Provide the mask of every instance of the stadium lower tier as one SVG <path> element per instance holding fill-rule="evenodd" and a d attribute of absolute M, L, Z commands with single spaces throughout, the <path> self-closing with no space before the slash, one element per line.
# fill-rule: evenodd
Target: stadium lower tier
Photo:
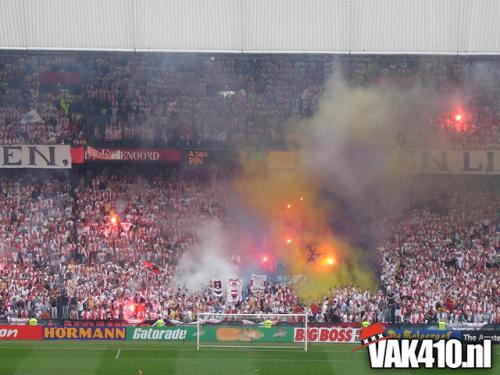
<path fill-rule="evenodd" d="M 381 372 L 376 369 L 371 369 L 366 350 L 350 353 L 359 344 L 327 344 L 319 343 L 310 345 L 308 352 L 302 350 L 246 348 L 225 348 L 221 349 L 207 348 L 197 351 L 194 342 L 114 341 L 49 341 L 0 341 L 0 374 L 39 375 L 52 374 L 59 372 L 69 375 L 110 374 L 136 374 L 140 369 L 144 375 L 169 374 L 211 374 L 230 375 L 236 372 L 247 375 L 258 373 L 267 375 L 317 373 L 331 374 L 349 372 L 360 374 L 373 374 Z M 497 373 L 499 365 L 497 359 L 500 354 L 500 345 L 493 345 L 491 373 Z M 468 374 L 482 373 L 486 370 L 454 370 L 454 374 L 461 371 Z M 442 373 L 441 369 L 419 369 L 427 374 Z"/>
<path fill-rule="evenodd" d="M 451 322 L 500 323 L 498 252 L 499 248 L 499 196 L 497 180 L 491 185 L 477 180 L 472 183 L 438 189 L 434 193 L 408 203 L 397 215 L 380 220 L 377 243 L 371 251 L 378 253 L 378 263 L 372 271 L 379 275 L 372 290 L 362 289 L 354 285 L 339 285 L 315 300 L 306 300 L 298 291 L 296 279 L 277 270 L 254 272 L 269 275 L 258 290 L 244 280 L 236 299 L 231 303 L 226 294 L 216 293 L 212 280 L 207 280 L 203 289 L 188 293 L 175 279 L 179 257 L 199 241 L 196 228 L 206 220 L 231 221 L 236 217 L 226 209 L 228 186 L 220 181 L 230 181 L 230 176 L 215 172 L 184 171 L 154 168 L 93 166 L 62 173 L 9 172 L 0 174 L 0 317 L 11 320 L 28 318 L 78 320 L 155 320 L 162 318 L 173 321 L 193 322 L 199 312 L 262 313 L 307 313 L 310 322 L 340 323 L 369 321 L 423 323 Z"/>

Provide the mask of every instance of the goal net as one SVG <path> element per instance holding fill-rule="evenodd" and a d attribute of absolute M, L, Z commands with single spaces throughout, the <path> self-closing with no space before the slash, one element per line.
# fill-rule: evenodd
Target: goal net
<path fill-rule="evenodd" d="M 259 348 L 289 348 L 301 349 L 307 351 L 308 345 L 307 335 L 300 335 L 300 340 L 296 339 L 298 330 L 302 333 L 307 331 L 307 314 L 233 314 L 199 313 L 196 324 L 197 330 L 197 349 L 204 347 L 228 347 Z"/>

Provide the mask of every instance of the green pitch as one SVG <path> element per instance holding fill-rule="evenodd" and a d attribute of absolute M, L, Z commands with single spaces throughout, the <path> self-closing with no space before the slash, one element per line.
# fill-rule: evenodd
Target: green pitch
<path fill-rule="evenodd" d="M 191 344 L 115 342 L 7 342 L 0 342 L 0 375 L 136 375 L 139 368 L 143 370 L 144 375 L 319 375 L 336 374 L 342 375 L 381 374 L 457 374 L 461 372 L 465 374 L 500 374 L 500 346 L 495 346 L 493 356 L 493 368 L 486 370 L 371 370 L 369 366 L 367 350 L 351 353 L 352 345 L 318 344 L 312 345 L 307 353 L 298 349 L 227 348 L 221 349 L 203 348 L 198 352 Z"/>

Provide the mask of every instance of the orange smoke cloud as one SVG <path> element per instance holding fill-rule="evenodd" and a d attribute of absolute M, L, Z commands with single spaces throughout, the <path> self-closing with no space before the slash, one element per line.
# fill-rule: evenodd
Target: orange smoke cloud
<path fill-rule="evenodd" d="M 287 273 L 293 276 L 304 276 L 303 280 L 298 286 L 299 295 L 306 301 L 322 298 L 333 288 L 354 284 L 364 288 L 374 287 L 373 278 L 370 272 L 359 267 L 359 251 L 334 236 L 328 222 L 329 217 L 335 209 L 333 203 L 320 196 L 321 182 L 305 177 L 297 170 L 278 170 L 247 168 L 242 175 L 234 184 L 246 208 L 260 217 L 266 225 L 270 249 L 284 263 Z"/>
<path fill-rule="evenodd" d="M 286 271 L 291 275 L 304 275 L 304 280 L 297 288 L 301 297 L 306 301 L 325 297 L 331 289 L 352 284 L 363 289 L 376 289 L 375 278 L 371 271 L 376 260 L 376 236 L 378 235 L 375 218 L 384 218 L 387 212 L 395 211 L 423 185 L 415 178 L 400 176 L 398 155 L 405 140 L 401 133 L 408 125 L 413 113 L 439 114 L 449 107 L 449 98 L 433 95 L 432 90 L 423 89 L 407 90 L 387 89 L 383 87 L 350 87 L 334 77 L 318 103 L 318 109 L 313 117 L 287 124 L 288 146 L 294 152 L 270 151 L 266 162 L 249 162 L 235 185 L 246 208 L 265 224 L 270 249 L 285 263 Z M 333 223 L 354 224 L 339 236 L 333 232 Z M 433 146 L 446 145 L 446 140 L 432 139 Z M 354 244 L 362 243 L 363 249 L 357 248 Z"/>

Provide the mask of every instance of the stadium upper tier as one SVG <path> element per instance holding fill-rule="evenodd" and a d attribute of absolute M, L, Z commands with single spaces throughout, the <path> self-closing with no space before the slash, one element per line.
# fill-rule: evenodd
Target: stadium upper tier
<path fill-rule="evenodd" d="M 273 148 L 286 148 L 287 136 L 294 123 L 315 115 L 327 84 L 333 80 L 343 80 L 352 86 L 377 86 L 392 90 L 408 90 L 424 88 L 437 98 L 448 98 L 449 105 L 437 114 L 410 109 L 402 121 L 398 140 L 403 146 L 432 147 L 435 139 L 445 139 L 450 147 L 500 149 L 500 101 L 498 94 L 500 83 L 500 59 L 483 57 L 408 56 L 261 55 L 157 54 L 91 53 L 36 53 L 4 51 L 0 53 L 0 143 L 5 144 L 64 144 L 101 146 L 210 147 L 236 147 L 242 144 Z"/>

